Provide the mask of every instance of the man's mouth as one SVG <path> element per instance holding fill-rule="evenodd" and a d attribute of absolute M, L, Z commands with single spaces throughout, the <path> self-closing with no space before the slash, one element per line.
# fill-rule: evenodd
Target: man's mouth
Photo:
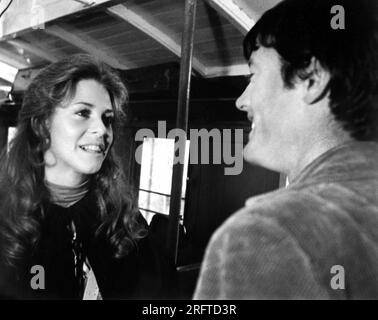
<path fill-rule="evenodd" d="M 255 128 L 255 124 L 253 115 L 249 114 L 247 115 L 249 116 L 247 116 L 249 120 L 251 123 L 251 133 Z"/>

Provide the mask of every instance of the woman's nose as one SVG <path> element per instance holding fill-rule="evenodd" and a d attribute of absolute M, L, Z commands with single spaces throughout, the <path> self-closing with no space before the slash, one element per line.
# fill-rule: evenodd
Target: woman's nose
<path fill-rule="evenodd" d="M 93 121 L 90 132 L 98 134 L 100 136 L 106 135 L 107 133 L 107 128 L 105 124 L 104 123 L 102 118 L 94 118 Z"/>

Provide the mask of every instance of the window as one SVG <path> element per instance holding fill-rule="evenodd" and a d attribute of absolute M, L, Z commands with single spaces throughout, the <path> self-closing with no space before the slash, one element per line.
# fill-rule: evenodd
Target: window
<path fill-rule="evenodd" d="M 139 209 L 149 224 L 154 214 L 169 214 L 170 203 L 171 183 L 173 170 L 174 148 L 174 139 L 150 138 L 145 138 L 143 142 L 142 152 L 141 169 L 139 189 Z M 186 147 L 183 179 L 181 209 L 181 217 L 183 218 L 184 207 L 185 203 L 186 181 L 188 167 L 189 151 L 189 141 L 186 141 Z"/>
<path fill-rule="evenodd" d="M 13 83 L 15 79 L 18 69 L 8 64 L 1 61 L 0 62 L 0 77 L 10 83 Z"/>
<path fill-rule="evenodd" d="M 9 151 L 9 144 L 10 142 L 14 137 L 17 131 L 17 128 L 15 127 L 9 127 L 8 129 L 7 144 L 7 151 Z"/>

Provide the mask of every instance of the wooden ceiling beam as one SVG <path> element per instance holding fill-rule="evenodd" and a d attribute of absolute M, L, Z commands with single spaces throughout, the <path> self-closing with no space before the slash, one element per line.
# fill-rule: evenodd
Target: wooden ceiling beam
<path fill-rule="evenodd" d="M 127 69 L 137 67 L 134 63 L 127 61 L 117 53 L 110 49 L 105 47 L 104 44 L 100 43 L 91 37 L 78 30 L 63 24 L 58 25 L 53 25 L 48 27 L 44 31 L 49 34 L 59 38 L 76 47 L 94 56 L 104 62 L 115 68 L 122 69 Z"/>
<path fill-rule="evenodd" d="M 244 35 L 252 28 L 255 23 L 255 21 L 250 17 L 232 0 L 205 0 L 206 4 L 207 3 L 219 13 L 227 19 L 231 23 Z"/>
<path fill-rule="evenodd" d="M 36 36 L 37 35 L 33 32 L 29 32 L 25 34 L 24 34 L 23 38 L 27 40 L 30 43 L 34 45 L 45 52 L 50 53 L 57 60 L 59 60 L 67 56 L 58 49 Z"/>
<path fill-rule="evenodd" d="M 12 39 L 14 40 L 7 40 L 7 43 L 11 44 L 17 48 L 20 48 L 29 52 L 46 60 L 50 62 L 54 62 L 58 61 L 58 58 L 52 54 L 49 53 L 49 50 L 45 50 L 41 48 L 39 48 L 36 44 L 32 44 L 26 41 L 21 40 L 17 39 Z"/>
<path fill-rule="evenodd" d="M 231 76 L 248 75 L 250 72 L 247 63 L 243 63 L 245 64 L 238 64 L 227 66 L 220 66 L 208 67 L 207 72 L 207 77 L 210 78 L 214 77 Z"/>
<path fill-rule="evenodd" d="M 108 8 L 107 11 L 114 16 L 126 21 L 158 42 L 166 48 L 177 56 L 181 58 L 181 39 L 176 39 L 173 34 L 170 34 L 168 30 L 157 21 L 150 15 L 146 12 L 135 12 L 134 10 L 130 9 L 125 6 L 127 4 L 121 4 Z M 201 74 L 203 76 L 207 76 L 207 67 L 204 62 L 204 58 L 199 58 L 198 55 L 192 57 L 192 63 L 194 70 Z"/>
<path fill-rule="evenodd" d="M 8 50 L 0 47 L 0 61 L 9 65 L 15 68 L 20 69 L 30 67 L 28 63 L 23 57 L 16 54 L 15 53 Z"/>

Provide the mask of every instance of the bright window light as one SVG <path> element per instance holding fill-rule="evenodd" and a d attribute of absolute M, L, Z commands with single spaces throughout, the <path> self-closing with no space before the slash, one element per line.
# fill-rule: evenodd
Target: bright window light
<path fill-rule="evenodd" d="M 14 137 L 16 135 L 17 129 L 16 127 L 9 127 L 8 130 L 8 137 L 7 150 L 9 153 L 9 145 L 11 141 Z"/>
<path fill-rule="evenodd" d="M 0 91 L 10 92 L 9 91 L 11 90 L 11 86 L 1 86 L 0 84 Z"/>
<path fill-rule="evenodd" d="M 11 83 L 13 83 L 15 78 L 18 71 L 18 69 L 9 65 L 5 63 L 0 61 L 0 78 L 1 78 Z"/>
<path fill-rule="evenodd" d="M 150 138 L 145 138 L 143 143 L 140 181 L 139 192 L 139 209 L 149 224 L 153 216 L 156 213 L 167 215 L 169 214 L 171 186 L 171 182 L 173 170 L 174 146 L 174 139 Z M 181 209 L 180 215 L 183 217 L 185 202 L 186 181 L 189 158 L 189 140 L 187 140 L 184 164 Z"/>

